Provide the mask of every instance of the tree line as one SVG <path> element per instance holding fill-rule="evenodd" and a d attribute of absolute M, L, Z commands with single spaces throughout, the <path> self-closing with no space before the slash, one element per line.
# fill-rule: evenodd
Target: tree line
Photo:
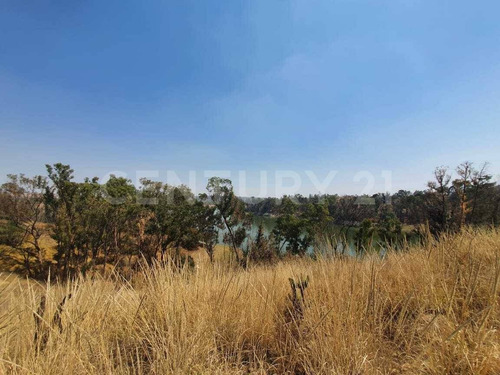
<path fill-rule="evenodd" d="M 3 263 L 19 270 L 31 277 L 46 278 L 48 274 L 63 278 L 108 265 L 134 270 L 142 263 L 151 264 L 159 260 L 167 260 L 179 266 L 193 263 L 188 251 L 203 248 L 213 263 L 217 243 L 223 242 L 229 247 L 236 263 L 244 266 L 251 262 L 270 262 L 284 256 L 304 256 L 313 248 L 318 248 L 326 242 L 337 250 L 340 238 L 350 238 L 356 251 L 361 252 L 370 247 L 374 240 L 397 248 L 407 238 L 403 226 L 411 227 L 414 234 L 419 235 L 426 229 L 436 236 L 445 231 L 456 231 L 467 225 L 498 225 L 500 190 L 487 172 L 486 164 L 478 169 L 469 161 L 457 167 L 453 179 L 450 169 L 443 167 L 437 168 L 427 190 L 411 192 L 402 190 L 393 195 L 379 194 L 364 196 L 315 195 L 304 197 L 300 195 L 245 201 L 236 196 L 230 180 L 216 177 L 209 179 L 205 193 L 196 196 L 186 185 L 174 186 L 146 179 L 137 187 L 125 178 L 112 176 L 103 184 L 96 178 L 75 182 L 71 166 L 59 163 L 47 166 L 47 176 L 8 175 L 8 179 L 0 188 L 0 256 Z M 267 234 L 261 224 L 255 236 L 250 235 L 252 216 L 275 216 L 273 230 Z M 52 237 L 55 247 L 51 255 L 46 243 L 48 237 Z"/>
<path fill-rule="evenodd" d="M 1 255 L 4 262 L 20 268 L 30 277 L 46 277 L 49 271 L 62 278 L 90 270 L 97 265 L 111 264 L 132 266 L 134 260 L 142 260 L 148 264 L 167 257 L 180 264 L 192 260 L 181 255 L 181 249 L 191 250 L 203 245 L 212 261 L 219 234 L 222 229 L 228 231 L 225 240 L 231 246 L 238 261 L 240 257 L 238 249 L 246 235 L 245 227 L 250 222 L 244 205 L 235 195 L 230 181 L 215 177 L 210 179 L 207 186 L 207 192 L 196 197 L 187 186 L 173 186 L 159 182 L 143 179 L 140 187 L 135 187 L 130 180 L 120 177 L 112 176 L 102 185 L 96 177 L 75 183 L 71 166 L 59 163 L 47 166 L 47 176 L 8 175 L 8 181 L 0 187 L 0 244 L 4 245 Z M 55 252 L 52 257 L 47 255 L 47 247 L 42 244 L 44 236 L 50 236 L 55 243 Z"/>
<path fill-rule="evenodd" d="M 293 200 L 300 214 L 306 214 L 312 207 L 321 203 L 334 224 L 346 232 L 355 227 L 359 228 L 363 221 L 368 220 L 374 223 L 381 220 L 395 221 L 399 223 L 414 226 L 427 225 L 432 234 L 437 235 L 445 231 L 456 231 L 467 225 L 489 225 L 498 226 L 500 217 L 500 188 L 487 171 L 488 164 L 486 163 L 477 168 L 470 162 L 464 162 L 452 171 L 449 167 L 440 166 L 436 168 L 433 174 L 434 179 L 427 183 L 427 189 L 414 191 L 400 190 L 394 194 L 378 193 L 370 196 L 340 195 L 312 195 L 305 197 L 299 194 L 285 198 Z M 254 215 L 281 216 L 283 199 L 277 198 L 250 198 L 248 208 Z"/>

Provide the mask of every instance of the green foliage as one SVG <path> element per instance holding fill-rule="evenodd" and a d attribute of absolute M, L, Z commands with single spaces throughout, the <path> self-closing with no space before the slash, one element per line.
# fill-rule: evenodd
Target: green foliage
<path fill-rule="evenodd" d="M 230 180 L 217 177 L 213 177 L 208 180 L 207 187 L 208 195 L 206 196 L 207 200 L 217 208 L 216 212 L 220 217 L 223 224 L 227 232 L 225 236 L 225 241 L 231 245 L 237 262 L 241 261 L 238 249 L 241 245 L 246 237 L 246 229 L 250 224 L 250 215 L 246 212 L 244 203 L 235 195 L 232 184 Z"/>
<path fill-rule="evenodd" d="M 195 221 L 197 225 L 197 229 L 200 243 L 203 245 L 212 263 L 214 262 L 214 257 L 215 245 L 217 244 L 219 231 L 223 226 L 222 220 L 215 206 L 205 205 L 202 201 L 198 201 L 194 207 L 194 210 L 196 217 Z M 201 194 L 200 199 L 202 200 L 206 200 L 206 196 Z"/>
<path fill-rule="evenodd" d="M 51 188 L 47 187 L 45 195 L 45 205 L 54 224 L 54 228 L 52 236 L 57 243 L 57 252 L 55 257 L 61 277 L 67 277 L 75 267 L 77 263 L 77 247 L 76 238 L 78 229 L 76 204 L 79 185 L 73 182 L 73 170 L 67 165 L 57 163 L 52 166 L 46 165 L 49 178 L 53 184 Z"/>
<path fill-rule="evenodd" d="M 277 249 L 277 253 L 281 254 L 283 250 L 287 253 L 293 255 L 305 255 L 309 247 L 312 243 L 313 239 L 311 235 L 308 221 L 297 216 L 291 213 L 287 213 L 277 218 L 275 227 L 273 230 L 274 241 Z"/>
<path fill-rule="evenodd" d="M 397 217 L 388 207 L 384 207 L 379 215 L 377 226 L 377 231 L 382 242 L 396 247 L 400 245 L 403 238 L 402 229 L 402 225 L 400 221 Z"/>
<path fill-rule="evenodd" d="M 372 221 L 369 219 L 365 219 L 361 224 L 355 236 L 356 250 L 359 254 L 364 253 L 371 245 L 373 239 L 374 229 Z"/>
<path fill-rule="evenodd" d="M 247 255 L 249 260 L 254 263 L 270 263 L 276 259 L 276 254 L 271 242 L 264 232 L 264 227 L 261 222 L 258 227 L 257 233 L 250 246 L 249 251 Z"/>
<path fill-rule="evenodd" d="M 158 260 L 172 260 L 179 266 L 192 262 L 182 252 L 204 247 L 212 262 L 216 245 L 221 237 L 229 244 L 237 261 L 268 262 L 279 256 L 292 255 L 305 256 L 311 247 L 318 248 L 321 240 L 336 249 L 340 241 L 348 242 L 353 239 L 356 250 L 361 253 L 370 247 L 374 239 L 378 239 L 377 245 L 399 247 L 405 239 L 403 225 L 411 225 L 416 233 L 423 233 L 422 227 L 428 227 L 436 237 L 443 231 L 458 231 L 465 225 L 497 225 L 500 221 L 500 187 L 495 184 L 485 165 L 479 168 L 466 161 L 456 169 L 454 178 L 447 167 L 437 168 L 427 190 L 411 192 L 402 190 L 393 195 L 381 194 L 366 196 L 311 195 L 306 197 L 299 194 L 277 198 L 245 198 L 246 203 L 235 195 L 231 180 L 213 177 L 208 180 L 207 193 L 196 197 L 187 186 L 172 186 L 155 181 L 143 180 L 138 189 L 126 178 L 112 176 L 103 184 L 96 178 L 75 182 L 70 166 L 59 163 L 46 166 L 48 178 L 40 176 L 8 175 L 8 181 L 0 187 L 0 241 L 3 258 L 8 257 L 12 265 L 29 276 L 45 278 L 51 266 L 59 277 L 68 277 L 103 266 L 103 270 L 111 264 L 122 269 L 137 267 L 143 259 L 150 264 Z M 262 224 L 254 238 L 250 238 L 248 229 L 252 219 L 250 212 L 277 217 L 271 235 L 266 236 Z M 56 242 L 54 259 L 47 259 L 40 239 L 48 232 Z"/>
<path fill-rule="evenodd" d="M 0 244 L 5 245 L 11 247 L 15 247 L 22 243 L 24 236 L 24 231 L 11 220 L 7 220 L 0 225 Z"/>
<path fill-rule="evenodd" d="M 152 238 L 152 242 L 149 248 L 149 260 L 156 258 L 158 251 L 163 257 L 169 249 L 173 249 L 173 254 L 169 254 L 176 260 L 180 260 L 180 249 L 183 248 L 189 250 L 197 248 L 201 239 L 200 234 L 200 227 L 198 222 L 203 216 L 199 202 L 196 202 L 195 198 L 191 191 L 185 186 L 173 187 L 169 185 L 147 180 L 144 180 L 141 195 L 149 204 L 144 207 L 150 213 L 148 222 L 145 230 Z"/>
<path fill-rule="evenodd" d="M 46 263 L 44 257 L 44 251 L 39 243 L 44 231 L 40 224 L 45 218 L 45 211 L 43 203 L 43 192 L 46 186 L 46 179 L 40 175 L 30 178 L 22 175 L 8 175 L 8 182 L 4 183 L 0 188 L 0 233 L 0 243 L 11 248 L 12 253 L 7 252 L 1 255 L 8 257 L 7 263 L 12 263 L 23 268 L 25 273 L 29 276 L 44 277 L 46 273 Z"/>

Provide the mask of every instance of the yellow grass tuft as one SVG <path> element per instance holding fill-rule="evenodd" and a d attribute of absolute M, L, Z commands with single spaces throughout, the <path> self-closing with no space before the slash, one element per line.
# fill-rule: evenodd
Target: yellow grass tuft
<path fill-rule="evenodd" d="M 214 266 L 202 261 L 194 270 L 174 270 L 165 265 L 144 271 L 129 281 L 113 277 L 82 278 L 63 285 L 42 285 L 3 274 L 0 284 L 0 373 L 53 374 L 231 373 L 362 374 L 380 373 L 431 374 L 500 374 L 500 314 L 499 310 L 500 256 L 500 232 L 493 230 L 470 230 L 403 252 L 390 252 L 383 259 L 374 254 L 363 259 L 347 258 L 289 260 L 272 266 L 251 268 L 245 271 L 218 260 Z M 293 297 L 289 279 L 299 282 L 309 276 L 308 286 Z M 41 297 L 45 297 L 45 306 L 41 307 Z"/>

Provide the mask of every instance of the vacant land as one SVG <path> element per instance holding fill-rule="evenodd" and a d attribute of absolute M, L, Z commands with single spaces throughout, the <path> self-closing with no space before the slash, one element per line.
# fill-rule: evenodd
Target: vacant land
<path fill-rule="evenodd" d="M 384 258 L 374 254 L 361 259 L 345 258 L 289 260 L 273 265 L 245 270 L 220 261 L 213 265 L 204 262 L 193 269 L 176 270 L 165 265 L 145 270 L 127 282 L 117 276 L 84 278 L 62 285 L 44 285 L 3 274 L 0 284 L 0 373 L 40 374 L 217 373 L 294 373 L 298 374 L 425 373 L 435 374 L 448 373 L 500 374 L 500 318 L 499 301 L 500 255 L 500 233 L 494 230 L 476 231 L 471 230 L 399 252 L 391 252 Z"/>

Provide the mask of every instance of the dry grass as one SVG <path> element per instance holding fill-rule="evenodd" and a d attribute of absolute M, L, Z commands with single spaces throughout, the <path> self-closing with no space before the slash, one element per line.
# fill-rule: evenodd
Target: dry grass
<path fill-rule="evenodd" d="M 389 253 L 383 260 L 378 257 L 289 261 L 267 267 L 257 267 L 244 271 L 219 261 L 214 267 L 205 263 L 193 270 L 176 271 L 165 266 L 145 271 L 130 282 L 109 278 L 81 279 L 65 285 L 40 285 L 5 276 L 0 285 L 0 373 L 40 374 L 217 373 L 266 373 L 347 374 L 398 373 L 455 374 L 459 373 L 500 374 L 500 312 L 499 308 L 500 232 L 490 231 L 470 231 L 400 253 Z M 288 279 L 303 280 L 306 275 L 310 277 L 308 287 L 292 295 Z M 43 295 L 46 301 L 44 309 L 40 303 Z M 61 306 L 62 298 L 71 295 Z"/>

